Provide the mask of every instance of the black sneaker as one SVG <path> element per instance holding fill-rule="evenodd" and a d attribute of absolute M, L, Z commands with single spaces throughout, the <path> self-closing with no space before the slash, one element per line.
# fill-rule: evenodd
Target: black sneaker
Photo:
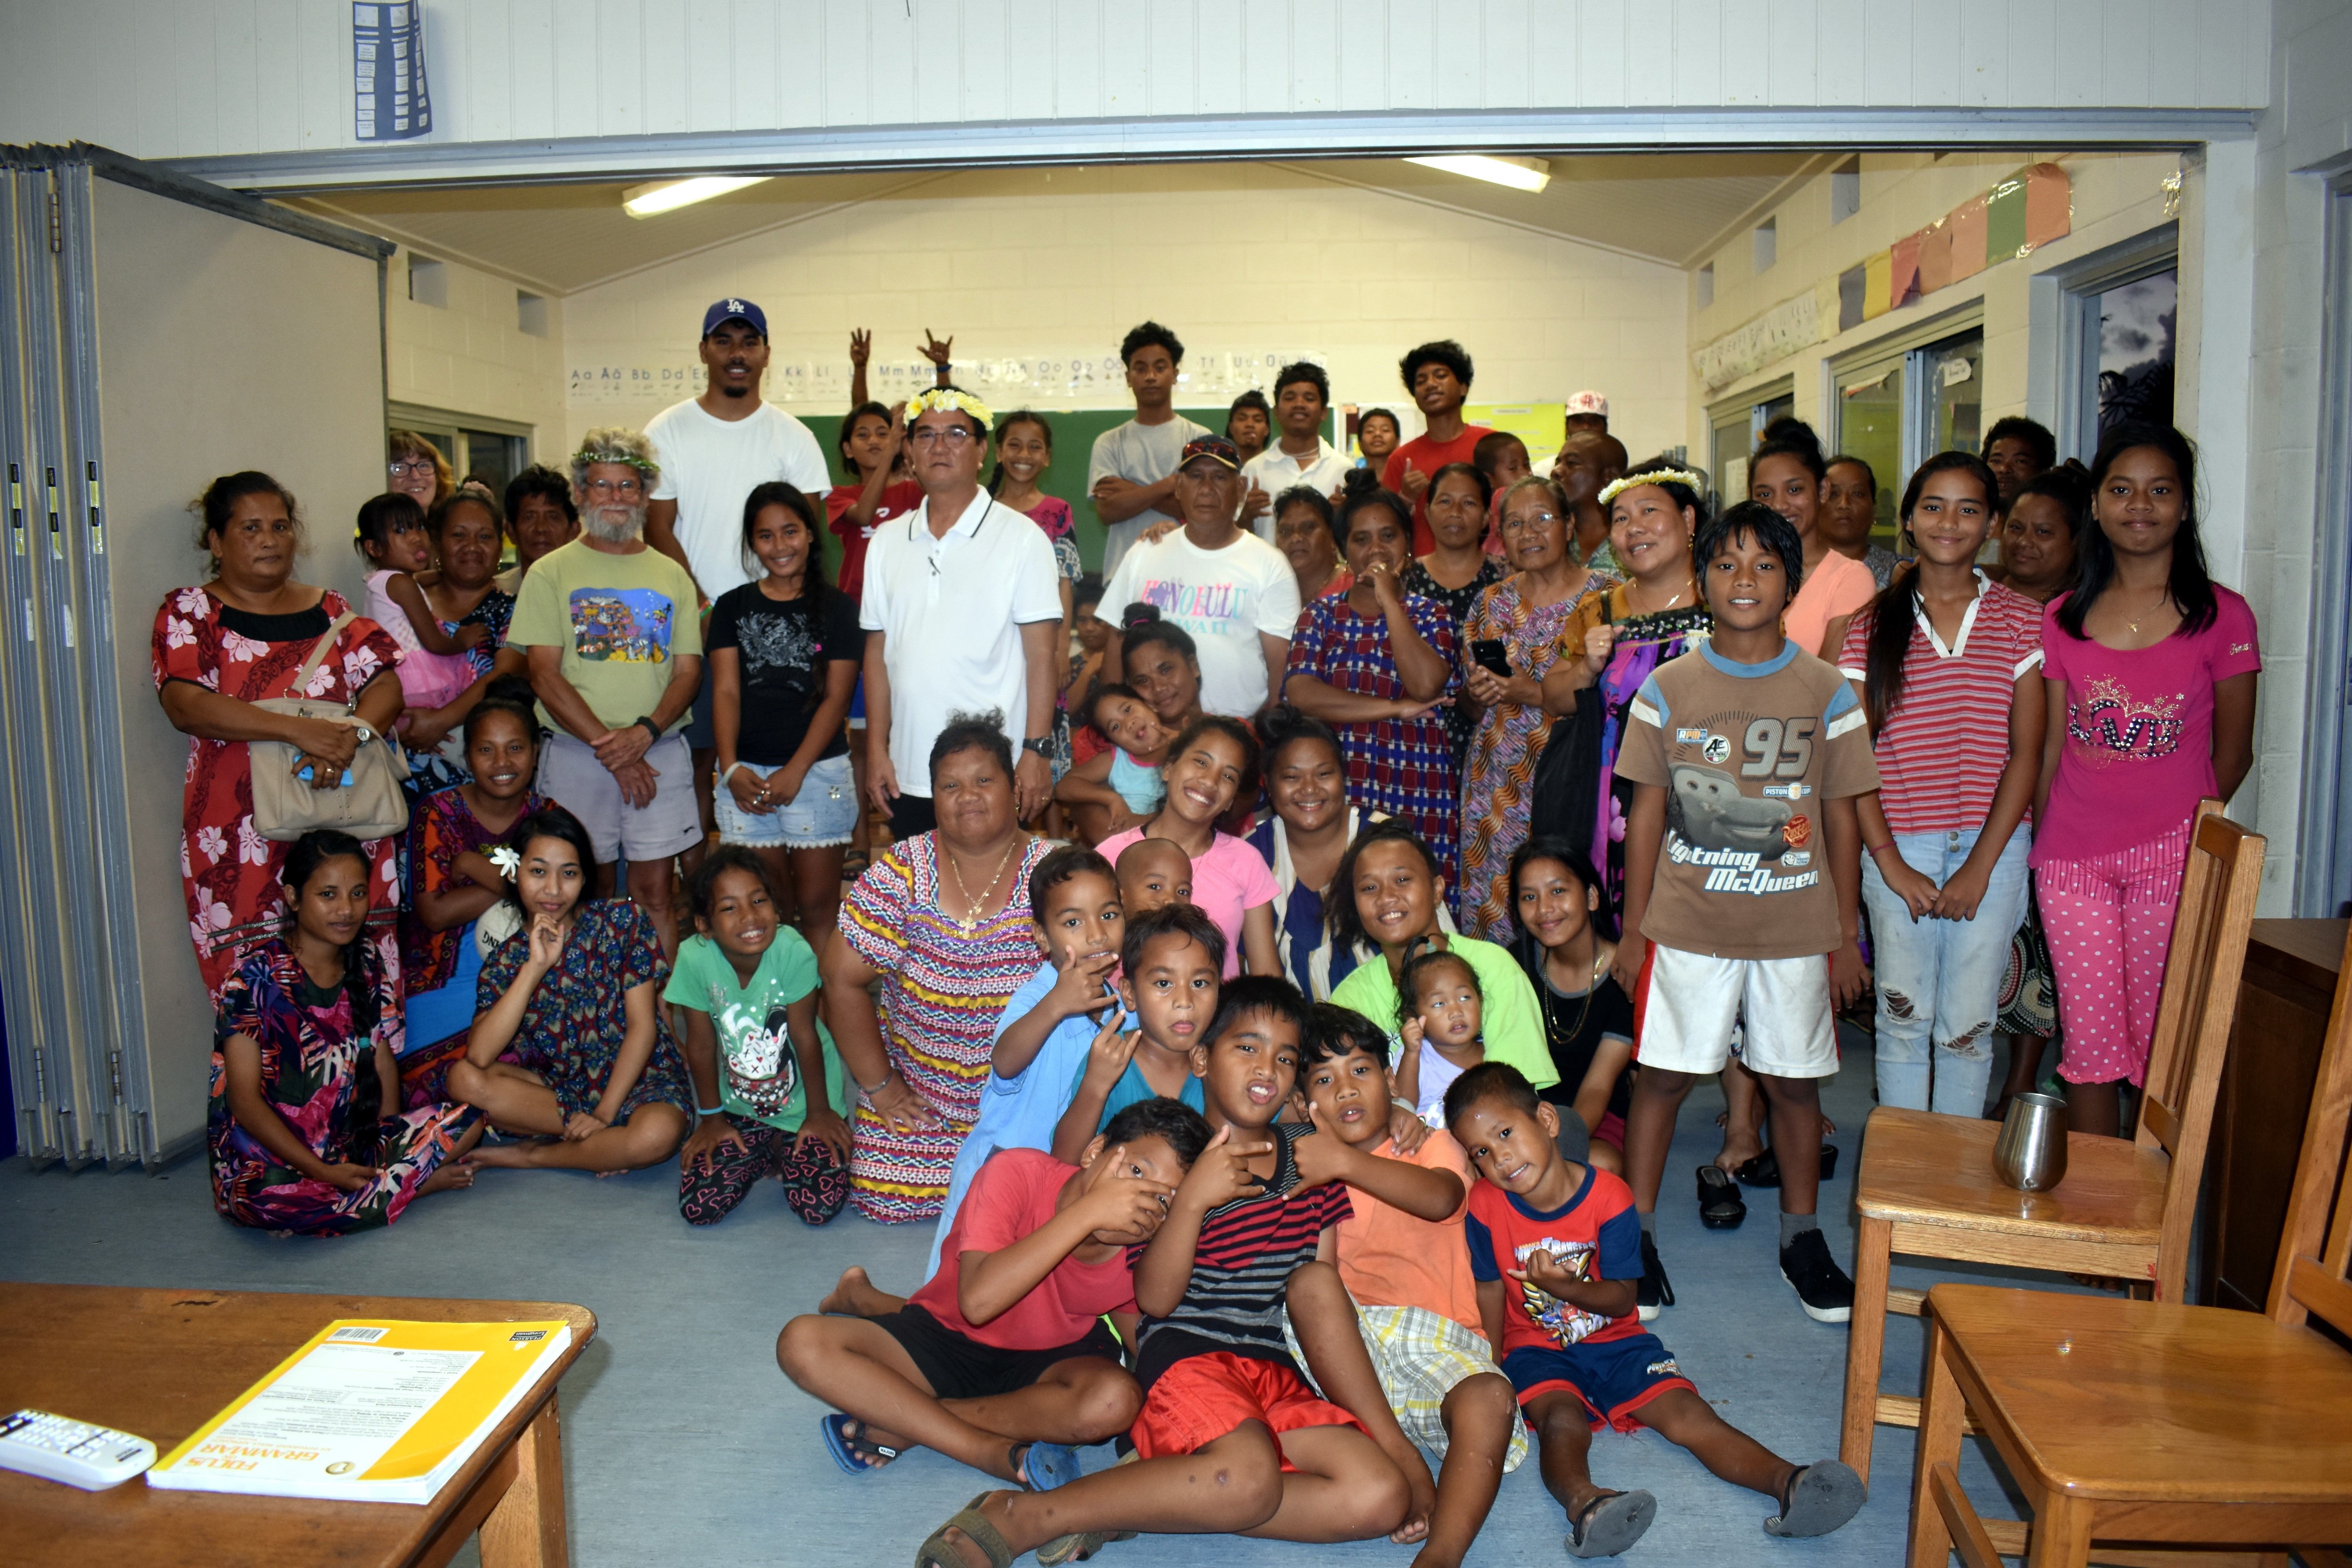
<path fill-rule="evenodd" d="M 1824 1235 L 1817 1229 L 1803 1232 L 1780 1250 L 1782 1277 L 1796 1289 L 1804 1311 L 1817 1321 L 1844 1323 L 1851 1320 L 1854 1291 L 1852 1279 L 1832 1258 Z"/>
<path fill-rule="evenodd" d="M 1642 1233 L 1640 1245 L 1643 1272 L 1637 1285 L 1637 1309 L 1639 1320 L 1645 1322 L 1656 1319 L 1663 1306 L 1673 1306 L 1675 1300 L 1674 1290 L 1660 1261 L 1654 1237 L 1646 1231 Z M 1852 1289 L 1848 1286 L 1848 1300 L 1850 1303 Z"/>

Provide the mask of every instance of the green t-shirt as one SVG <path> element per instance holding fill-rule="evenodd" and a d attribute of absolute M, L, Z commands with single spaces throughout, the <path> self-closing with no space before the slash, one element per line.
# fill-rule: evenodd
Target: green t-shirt
<path fill-rule="evenodd" d="M 539 560 L 526 575 L 507 634 L 509 647 L 562 647 L 562 674 L 607 728 L 620 728 L 653 712 L 676 672 L 674 659 L 702 655 L 702 635 L 695 581 L 675 561 L 651 547 L 630 554 L 605 554 L 578 538 Z M 561 729 L 541 703 L 539 716 L 551 729 Z M 673 729 L 688 721 L 682 712 Z"/>
<path fill-rule="evenodd" d="M 1482 1036 L 1486 1060 L 1509 1063 L 1539 1089 L 1558 1083 L 1559 1075 L 1550 1055 L 1538 999 L 1527 974 L 1506 947 L 1464 935 L 1448 935 L 1446 950 L 1462 957 L 1476 976 L 1482 994 Z M 1392 1067 L 1399 1061 L 1402 1048 L 1397 991 L 1384 957 L 1376 956 L 1359 965 L 1332 991 L 1330 1000 L 1369 1018 L 1389 1037 Z"/>
<path fill-rule="evenodd" d="M 813 951 L 795 929 L 781 927 L 748 986 L 739 985 L 734 965 L 709 937 L 688 936 L 680 944 L 673 973 L 663 994 L 666 1002 L 710 1016 L 716 1037 L 721 1106 L 730 1112 L 791 1132 L 800 1130 L 808 1106 L 799 1064 L 788 1035 L 786 1008 L 818 989 L 818 968 Z M 848 1073 L 821 1019 L 817 1025 L 830 1107 L 846 1118 L 852 1104 Z"/>

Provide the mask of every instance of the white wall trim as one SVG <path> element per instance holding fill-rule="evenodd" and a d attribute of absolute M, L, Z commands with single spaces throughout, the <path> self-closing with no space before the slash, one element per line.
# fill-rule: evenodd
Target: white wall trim
<path fill-rule="evenodd" d="M 1962 150 L 2002 147 L 2153 148 L 2252 138 L 2256 114 L 2249 110 L 1899 108 L 1843 110 L 1459 111 L 1425 114 L 1310 114 L 952 123 L 660 136 L 619 136 L 469 143 L 415 142 L 398 145 L 163 160 L 166 167 L 233 187 L 270 194 L 415 184 L 646 178 L 713 172 L 777 174 L 1048 164 L 1386 156 L 1462 150 L 1502 153 L 1755 151 L 1760 148 Z"/>

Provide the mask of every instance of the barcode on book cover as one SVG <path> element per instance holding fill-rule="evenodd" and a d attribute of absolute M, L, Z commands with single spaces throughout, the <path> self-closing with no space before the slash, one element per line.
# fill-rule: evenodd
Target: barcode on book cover
<path fill-rule="evenodd" d="M 329 1336 L 329 1342 L 356 1342 L 372 1343 L 383 1338 L 390 1331 L 381 1326 L 351 1326 L 335 1330 Z"/>

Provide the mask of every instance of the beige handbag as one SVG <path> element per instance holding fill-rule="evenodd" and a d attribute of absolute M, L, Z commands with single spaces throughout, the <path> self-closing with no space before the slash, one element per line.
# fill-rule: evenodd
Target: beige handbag
<path fill-rule="evenodd" d="M 291 841 L 314 829 L 338 829 L 362 840 L 380 839 L 405 830 L 409 813 L 401 785 L 411 773 L 405 755 L 392 736 L 359 746 L 348 768 L 349 784 L 322 791 L 293 774 L 299 750 L 287 742 L 249 742 L 253 814 L 256 829 L 266 840 Z M 338 632 L 354 616 L 348 609 L 333 622 L 288 683 L 289 696 L 255 700 L 254 706 L 275 713 L 357 726 L 355 691 L 349 704 L 299 696 L 324 658 L 333 650 Z"/>

